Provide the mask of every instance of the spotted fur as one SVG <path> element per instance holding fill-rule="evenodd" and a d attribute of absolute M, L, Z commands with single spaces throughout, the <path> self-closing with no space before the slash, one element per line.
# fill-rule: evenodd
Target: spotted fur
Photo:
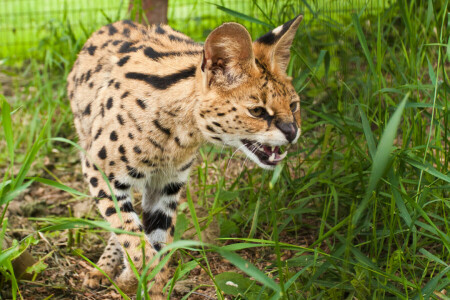
<path fill-rule="evenodd" d="M 83 172 L 101 214 L 113 227 L 132 232 L 144 232 L 146 236 L 145 246 L 142 250 L 140 236 L 113 233 L 98 265 L 126 291 L 134 292 L 136 280 L 127 258 L 127 254 L 139 270 L 165 245 L 172 241 L 179 195 L 187 180 L 197 150 L 204 142 L 237 147 L 263 168 L 271 169 L 282 159 L 279 146 L 296 142 L 300 133 L 299 98 L 285 72 L 289 59 L 289 50 L 302 16 L 300 16 L 273 30 L 254 42 L 244 27 L 235 23 L 226 23 L 212 31 L 204 45 L 196 43 L 186 36 L 164 25 L 146 27 L 129 21 L 122 21 L 105 26 L 93 34 L 82 49 L 68 78 L 68 92 L 81 147 L 86 151 L 81 154 Z M 162 288 L 167 280 L 166 267 L 156 277 L 150 292 L 152 299 L 162 299 Z M 108 282 L 99 271 L 94 269 L 86 276 L 85 285 L 93 289 Z M 132 187 L 143 191 L 142 206 L 143 210 L 142 221 L 135 211 L 131 199 Z M 116 210 L 113 195 L 117 200 L 121 218 Z M 110 185 L 105 181 L 100 169 L 108 178 Z"/>

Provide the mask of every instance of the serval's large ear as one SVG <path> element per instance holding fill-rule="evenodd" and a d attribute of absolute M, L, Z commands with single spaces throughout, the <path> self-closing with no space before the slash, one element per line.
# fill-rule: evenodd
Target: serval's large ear
<path fill-rule="evenodd" d="M 225 23 L 211 32 L 206 39 L 204 46 L 201 68 L 203 76 L 204 88 L 208 89 L 212 85 L 218 86 L 226 89 L 230 89 L 237 86 L 244 81 L 252 68 L 255 67 L 254 56 L 251 37 L 245 27 L 236 23 Z"/>
<path fill-rule="evenodd" d="M 254 42 L 254 52 L 256 57 L 263 60 L 265 64 L 269 66 L 273 70 L 277 68 L 284 72 L 286 69 L 290 59 L 290 48 L 300 23 L 303 18 L 302 14 L 297 16 L 297 17 L 263 35 Z"/>

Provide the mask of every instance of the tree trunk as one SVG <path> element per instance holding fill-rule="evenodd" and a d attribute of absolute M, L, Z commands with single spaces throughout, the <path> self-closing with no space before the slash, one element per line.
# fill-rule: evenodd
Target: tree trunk
<path fill-rule="evenodd" d="M 135 17 L 139 22 L 144 23 L 153 24 L 167 24 L 168 0 L 141 0 L 142 4 L 142 12 L 144 13 L 147 20 L 143 20 L 139 14 L 140 10 L 135 8 L 136 13 Z M 130 0 L 129 11 L 133 12 L 133 7 L 135 0 Z"/>

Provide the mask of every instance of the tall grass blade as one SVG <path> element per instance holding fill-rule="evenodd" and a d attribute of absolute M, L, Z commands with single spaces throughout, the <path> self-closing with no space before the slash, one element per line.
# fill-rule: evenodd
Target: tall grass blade
<path fill-rule="evenodd" d="M 368 185 L 365 196 L 355 212 L 353 219 L 353 224 L 357 224 L 363 212 L 366 208 L 373 191 L 374 191 L 387 166 L 392 149 L 393 144 L 402 115 L 405 106 L 409 97 L 409 93 L 404 97 L 386 126 L 381 137 L 372 165 L 372 169 Z"/>

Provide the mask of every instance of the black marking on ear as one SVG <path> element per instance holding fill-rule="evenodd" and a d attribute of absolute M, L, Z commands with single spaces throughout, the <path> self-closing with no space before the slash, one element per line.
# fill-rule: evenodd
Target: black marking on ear
<path fill-rule="evenodd" d="M 118 32 L 116 28 L 111 24 L 109 24 L 108 27 L 108 34 L 111 36 Z"/>
<path fill-rule="evenodd" d="M 99 128 L 94 138 L 94 140 L 97 140 L 101 134 L 102 132 L 102 128 Z"/>
<path fill-rule="evenodd" d="M 146 104 L 144 100 L 140 99 L 136 99 L 137 104 L 144 110 L 146 109 Z"/>
<path fill-rule="evenodd" d="M 187 68 L 176 73 L 164 76 L 159 76 L 142 73 L 132 72 L 126 73 L 125 76 L 126 78 L 131 79 L 140 80 L 145 82 L 150 85 L 156 89 L 163 90 L 167 89 L 181 80 L 196 76 L 195 75 L 196 69 L 195 65 Z"/>
<path fill-rule="evenodd" d="M 158 120 L 154 119 L 156 120 L 153 120 L 153 125 L 154 123 L 155 127 L 162 131 L 163 133 L 169 136 L 171 135 L 171 130 L 168 128 L 164 127 L 160 124 Z"/>
<path fill-rule="evenodd" d="M 115 180 L 114 185 L 115 188 L 119 190 L 128 190 L 131 186 L 129 184 L 118 182 L 120 181 Z"/>
<path fill-rule="evenodd" d="M 118 66 L 122 66 L 125 65 L 130 58 L 130 55 L 129 55 L 122 57 L 117 63 Z"/>
<path fill-rule="evenodd" d="M 88 53 L 92 56 L 94 55 L 97 48 L 98 47 L 91 44 L 87 49 Z"/>
<path fill-rule="evenodd" d="M 184 185 L 184 183 L 180 182 L 172 182 L 174 183 L 170 183 L 164 186 L 163 191 L 164 194 L 167 195 L 173 195 L 177 194 Z"/>
<path fill-rule="evenodd" d="M 81 113 L 84 115 L 90 115 L 91 113 L 91 103 L 89 103 L 85 108 L 83 112 Z"/>
<path fill-rule="evenodd" d="M 277 34 L 273 33 L 273 29 L 259 38 L 255 41 L 266 45 L 272 45 L 276 43 L 287 31 L 291 26 L 292 24 L 297 18 L 295 18 L 282 25 L 282 29 Z"/>
<path fill-rule="evenodd" d="M 128 175 L 133 178 L 137 179 L 141 179 L 141 178 L 145 177 L 145 174 L 138 171 L 134 168 L 128 165 L 126 167 L 128 171 Z"/>
<path fill-rule="evenodd" d="M 167 230 L 172 224 L 172 220 L 171 216 L 166 215 L 165 213 L 159 210 L 158 210 L 154 212 L 144 212 L 143 215 L 143 221 L 145 229 L 145 233 L 148 234 L 158 229 Z"/>

